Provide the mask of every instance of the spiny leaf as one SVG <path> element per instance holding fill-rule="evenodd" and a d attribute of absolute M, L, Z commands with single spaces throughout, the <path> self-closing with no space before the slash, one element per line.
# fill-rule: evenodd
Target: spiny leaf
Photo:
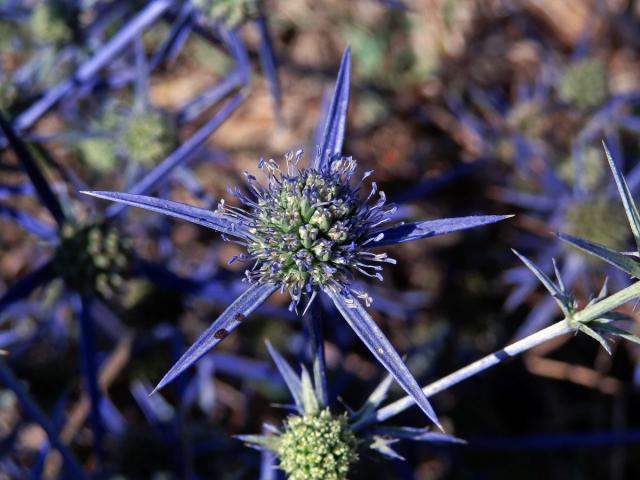
<path fill-rule="evenodd" d="M 334 92 L 327 115 L 321 144 L 319 147 L 319 151 L 314 163 L 314 168 L 321 170 L 329 167 L 332 159 L 336 156 L 341 154 L 345 133 L 349 100 L 351 57 L 351 50 L 348 46 L 344 52 L 337 78 Z"/>
<path fill-rule="evenodd" d="M 389 371 L 404 390 L 408 393 L 427 416 L 431 420 L 442 430 L 440 423 L 428 399 L 413 376 L 408 369 L 393 346 L 361 304 L 350 292 L 338 292 L 326 287 L 325 292 L 331 299 L 346 321 L 383 366 Z"/>
<path fill-rule="evenodd" d="M 305 415 L 314 415 L 318 413 L 320 409 L 320 404 L 318 401 L 314 387 L 309 373 L 305 366 L 302 366 L 301 381 L 302 397 Z"/>
<path fill-rule="evenodd" d="M 263 303 L 279 288 L 274 284 L 254 284 L 241 295 L 207 328 L 171 368 L 168 373 L 164 376 L 155 388 L 154 392 L 160 389 L 169 383 L 219 343 L 241 323 L 248 315 L 254 311 Z"/>
<path fill-rule="evenodd" d="M 601 324 L 603 325 L 598 325 L 598 329 L 619 337 L 637 344 L 640 344 L 640 337 L 637 336 L 627 331 L 609 324 Z"/>
<path fill-rule="evenodd" d="M 605 261 L 625 272 L 637 278 L 640 278 L 640 263 L 632 257 L 626 255 L 622 253 L 613 250 L 605 246 L 577 237 L 561 233 L 555 234 L 562 240 L 580 249 Z"/>
<path fill-rule="evenodd" d="M 287 386 L 295 402 L 300 414 L 304 414 L 304 405 L 302 385 L 301 380 L 288 363 L 272 345 L 270 341 L 266 340 L 266 345 L 268 350 Z"/>
<path fill-rule="evenodd" d="M 609 355 L 612 355 L 612 351 L 606 339 L 597 332 L 585 324 L 579 324 L 577 328 L 580 331 L 586 334 L 594 339 L 600 343 L 602 347 L 606 350 Z"/>
<path fill-rule="evenodd" d="M 571 314 L 570 310 L 572 306 L 568 304 L 567 294 L 555 285 L 549 277 L 529 259 L 514 249 L 511 250 L 540 281 L 551 294 L 554 299 L 559 306 L 565 316 L 569 317 Z M 557 270 L 555 274 L 559 277 Z M 554 267 L 555 269 L 555 262 Z"/>
<path fill-rule="evenodd" d="M 412 222 L 390 227 L 386 229 L 370 234 L 366 239 L 371 241 L 368 244 L 373 247 L 391 245 L 445 234 L 477 227 L 486 225 L 507 219 L 513 217 L 513 215 L 488 215 L 486 216 L 476 216 L 458 217 L 417 222 Z"/>
<path fill-rule="evenodd" d="M 359 410 L 354 413 L 352 417 L 354 424 L 365 418 L 370 414 L 384 401 L 387 396 L 388 391 L 394 379 L 392 375 L 388 373 L 385 377 L 370 395 Z"/>
<path fill-rule="evenodd" d="M 247 435 L 235 435 L 235 438 L 251 446 L 258 447 L 258 449 L 266 449 L 270 451 L 277 452 L 279 444 L 279 436 L 275 435 L 265 435 L 249 434 Z"/>
<path fill-rule="evenodd" d="M 84 191 L 79 193 L 81 193 L 95 197 L 133 206 L 155 212 L 189 221 L 196 224 L 207 227 L 225 234 L 235 236 L 240 236 L 244 234 L 245 228 L 230 217 L 205 209 L 173 201 L 148 196 L 116 192 L 102 191 Z"/>
<path fill-rule="evenodd" d="M 603 145 L 609 165 L 613 174 L 632 232 L 639 252 L 640 252 L 640 215 L 636 204 L 632 197 L 629 187 L 622 173 L 617 166 L 605 142 L 603 142 Z"/>

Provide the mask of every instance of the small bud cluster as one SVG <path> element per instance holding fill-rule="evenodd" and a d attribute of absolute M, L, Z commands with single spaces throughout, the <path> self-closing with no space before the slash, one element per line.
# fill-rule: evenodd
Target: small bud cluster
<path fill-rule="evenodd" d="M 380 279 L 381 262 L 396 263 L 385 254 L 375 254 L 367 250 L 366 246 L 372 233 L 382 224 L 388 221 L 394 207 L 386 205 L 383 191 L 375 204 L 369 205 L 369 201 L 376 191 L 375 182 L 369 195 L 363 202 L 358 195 L 361 182 L 355 186 L 349 184 L 357 163 L 351 158 L 334 159 L 329 170 L 297 169 L 302 152 L 287 155 L 287 172 L 283 173 L 273 160 L 259 164 L 265 172 L 268 182 L 266 186 L 259 184 L 253 176 L 246 174 L 252 196 L 247 196 L 236 190 L 235 194 L 243 203 L 251 208 L 251 213 L 222 203 L 220 208 L 226 215 L 235 216 L 247 227 L 248 237 L 245 243 L 249 254 L 237 258 L 255 262 L 246 273 L 250 281 L 278 284 L 292 295 L 292 309 L 298 304 L 303 294 L 313 295 L 319 288 L 329 287 L 341 290 L 349 285 L 354 271 Z"/>
<path fill-rule="evenodd" d="M 75 225 L 67 224 L 62 228 L 61 240 L 56 249 L 54 260 L 54 267 L 62 278 L 74 289 L 84 293 L 95 292 L 106 298 L 111 297 L 122 287 L 124 280 L 129 275 L 131 255 L 129 242 L 120 238 L 119 233 L 112 227 L 105 223 L 92 223 L 83 225 Z"/>
<path fill-rule="evenodd" d="M 600 60 L 591 58 L 588 58 L 577 62 L 570 66 L 564 74 L 560 82 L 559 89 L 559 95 L 562 100 L 580 109 L 585 110 L 596 107 L 602 103 L 606 98 L 608 94 L 608 85 L 606 68 Z"/>
<path fill-rule="evenodd" d="M 350 466 L 358 460 L 357 447 L 357 440 L 354 434 L 348 426 L 346 416 L 332 416 L 327 408 L 314 415 L 292 416 L 287 420 L 285 432 L 280 436 L 277 451 L 280 462 L 279 467 L 286 472 L 288 480 L 346 480 Z"/>

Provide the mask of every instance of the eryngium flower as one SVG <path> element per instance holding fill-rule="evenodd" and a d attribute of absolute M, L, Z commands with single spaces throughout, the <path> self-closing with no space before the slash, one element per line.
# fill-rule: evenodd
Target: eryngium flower
<path fill-rule="evenodd" d="M 246 247 L 247 252 L 235 259 L 251 262 L 247 269 L 247 278 L 251 286 L 222 313 L 175 364 L 155 388 L 162 388 L 225 338 L 276 291 L 289 291 L 292 299 L 291 307 L 295 309 L 302 300 L 307 307 L 320 291 L 328 296 L 350 326 L 378 360 L 392 375 L 434 423 L 439 422 L 428 400 L 392 345 L 358 300 L 362 297 L 368 305 L 370 300 L 367 294 L 352 288 L 351 279 L 354 273 L 361 273 L 381 279 L 381 263 L 394 263 L 383 253 L 373 253 L 371 248 L 405 242 L 488 224 L 504 219 L 509 216 L 480 216 L 405 223 L 389 226 L 393 207 L 385 205 L 385 196 L 381 191 L 377 201 L 371 201 L 378 190 L 373 182 L 370 194 L 364 199 L 359 195 L 362 182 L 352 183 L 356 162 L 342 155 L 341 150 L 345 130 L 349 91 L 350 52 L 347 48 L 343 57 L 333 98 L 327 112 L 324 132 L 314 161 L 307 169 L 298 166 L 302 151 L 286 156 L 286 168 L 283 173 L 273 160 L 259 162 L 268 179 L 264 185 L 247 172 L 248 194 L 236 188 L 234 192 L 246 209 L 222 204 L 215 212 L 175 202 L 146 196 L 111 192 L 83 192 L 91 195 L 147 209 L 193 222 L 221 232 L 226 240 L 230 238 Z"/>
<path fill-rule="evenodd" d="M 469 228 L 502 220 L 506 216 L 478 216 L 388 225 L 396 208 L 387 204 L 384 192 L 378 192 L 375 182 L 366 198 L 360 195 L 362 181 L 352 182 L 356 164 L 352 158 L 336 157 L 323 168 L 299 168 L 302 150 L 286 156 L 286 168 L 284 173 L 273 160 L 259 162 L 266 176 L 266 184 L 261 184 L 247 172 L 248 194 L 237 188 L 232 192 L 246 208 L 231 206 L 223 202 L 214 212 L 175 202 L 145 196 L 111 192 L 84 192 L 94 196 L 148 209 L 191 221 L 220 231 L 225 239 L 229 239 L 246 247 L 247 253 L 231 259 L 248 262 L 246 276 L 251 287 L 232 304 L 196 341 L 160 382 L 157 388 L 163 387 L 223 339 L 277 290 L 291 294 L 291 308 L 296 310 L 301 301 L 307 307 L 319 292 L 324 292 L 379 361 L 383 364 L 430 418 L 437 423 L 436 417 L 427 399 L 391 344 L 357 299 L 362 298 L 368 306 L 371 298 L 364 292 L 354 290 L 350 285 L 355 272 L 381 279 L 382 263 L 395 263 L 386 254 L 370 251 L 375 247 L 394 244 Z"/>
<path fill-rule="evenodd" d="M 274 160 L 260 162 L 260 168 L 266 173 L 267 185 L 260 184 L 254 176 L 246 174 L 251 194 L 234 193 L 249 210 L 243 210 L 221 203 L 218 212 L 240 221 L 246 227 L 247 237 L 239 241 L 246 246 L 248 254 L 237 258 L 254 263 L 246 272 L 249 282 L 273 283 L 290 292 L 292 299 L 291 308 L 295 308 L 305 294 L 312 296 L 321 288 L 330 288 L 338 293 L 349 288 L 354 271 L 382 280 L 380 263 L 396 263 L 384 253 L 374 253 L 367 247 L 379 236 L 374 233 L 388 222 L 395 207 L 386 204 L 384 192 L 379 192 L 379 198 L 375 203 L 369 204 L 376 191 L 375 182 L 369 195 L 363 201 L 359 195 L 362 180 L 355 185 L 351 182 L 357 163 L 351 158 L 341 158 L 333 162 L 329 171 L 297 167 L 303 151 L 286 155 L 286 171 L 282 172 Z M 362 292 L 367 304 L 369 298 Z"/>

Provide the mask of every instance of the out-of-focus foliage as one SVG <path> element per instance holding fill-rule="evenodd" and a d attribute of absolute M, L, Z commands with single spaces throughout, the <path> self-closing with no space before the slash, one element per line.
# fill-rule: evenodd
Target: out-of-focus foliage
<path fill-rule="evenodd" d="M 175 2 L 160 0 L 6 0 L 0 3 L 0 110 L 34 160 L 30 166 L 2 133 L 0 142 L 0 348 L 8 353 L 0 361 L 0 478 L 81 478 L 80 470 L 107 478 L 258 478 L 261 466 L 278 464 L 267 452 L 254 452 L 233 436 L 262 431 L 265 423 L 285 432 L 293 416 L 270 405 L 291 403 L 285 380 L 275 369 L 263 344 L 266 337 L 296 366 L 308 362 L 309 328 L 288 311 L 288 296 L 276 294 L 235 332 L 165 389 L 149 397 L 152 388 L 208 326 L 246 289 L 241 262 L 230 262 L 243 248 L 193 224 L 91 200 L 79 190 L 112 190 L 173 200 L 212 211 L 222 197 L 236 207 L 226 187 L 244 184 L 243 172 L 259 176 L 258 162 L 302 146 L 312 160 L 323 132 L 315 129 L 330 109 L 328 91 L 347 43 L 352 48 L 351 97 L 343 152 L 356 158 L 361 172 L 375 170 L 375 181 L 407 221 L 488 214 L 517 216 L 488 228 L 384 248 L 398 263 L 384 271 L 385 282 L 357 285 L 372 296 L 371 315 L 423 386 L 560 318 L 558 304 L 509 250 L 515 247 L 551 279 L 555 256 L 563 287 L 580 310 L 593 301 L 606 276 L 612 294 L 631 284 L 637 247 L 600 143 L 604 138 L 635 202 L 640 194 L 640 10 L 634 1 L 386 0 L 242 0 Z M 588 334 L 556 340 L 429 399 L 447 433 L 467 440 L 466 446 L 403 441 L 424 434 L 425 416 L 415 407 L 397 419 L 413 430 L 381 426 L 367 445 L 394 461 L 381 462 L 361 447 L 348 478 L 497 478 L 637 478 L 640 474 L 638 394 L 640 350 L 608 321 L 620 322 L 628 333 L 638 335 L 637 310 L 631 302 L 615 318 L 588 325 Z M 384 371 L 329 302 L 323 303 L 328 392 L 332 416 L 327 428 L 341 437 L 344 405 L 363 405 Z M 607 259 L 608 264 L 578 251 L 568 243 Z M 388 399 L 401 397 L 403 390 L 392 384 Z"/>

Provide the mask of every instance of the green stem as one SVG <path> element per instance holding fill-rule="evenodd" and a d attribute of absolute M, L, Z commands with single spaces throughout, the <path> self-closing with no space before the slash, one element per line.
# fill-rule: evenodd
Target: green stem
<path fill-rule="evenodd" d="M 518 341 L 498 351 L 484 357 L 422 388 L 423 392 L 429 397 L 441 392 L 500 363 L 509 358 L 516 356 L 554 338 L 570 333 L 576 332 L 578 323 L 587 323 L 596 319 L 622 305 L 632 299 L 640 296 L 640 282 L 636 282 L 630 286 L 611 296 L 576 313 L 569 319 L 565 319 Z M 371 421 L 382 422 L 402 412 L 414 404 L 412 397 L 406 396 L 384 407 L 378 411 L 375 417 L 371 417 Z"/>

